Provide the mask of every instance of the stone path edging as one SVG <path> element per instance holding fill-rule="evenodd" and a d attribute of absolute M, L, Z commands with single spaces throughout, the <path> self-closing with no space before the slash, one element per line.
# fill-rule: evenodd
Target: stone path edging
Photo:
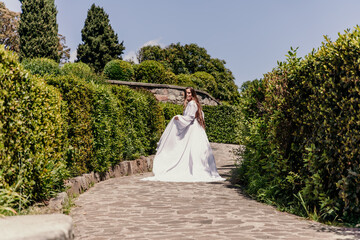
<path fill-rule="evenodd" d="M 154 154 L 146 157 L 142 156 L 138 159 L 129 161 L 124 161 L 109 169 L 109 171 L 103 174 L 95 173 L 93 172 L 67 180 L 66 185 L 68 189 L 66 191 L 69 196 L 74 195 L 80 194 L 84 192 L 90 188 L 93 184 L 116 177 L 126 176 L 134 174 L 147 172 L 152 170 L 152 166 L 154 157 Z"/>

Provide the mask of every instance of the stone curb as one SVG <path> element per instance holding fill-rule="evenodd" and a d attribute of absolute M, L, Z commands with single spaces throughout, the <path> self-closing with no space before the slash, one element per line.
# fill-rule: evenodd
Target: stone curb
<path fill-rule="evenodd" d="M 68 196 L 77 195 L 82 193 L 89 189 L 94 184 L 111 178 L 124 176 L 151 171 L 153 163 L 154 155 L 146 157 L 142 156 L 138 159 L 130 161 L 125 161 L 121 162 L 113 167 L 107 172 L 103 174 L 95 173 L 93 172 L 67 180 L 66 184 L 67 188 L 68 188 L 66 192 Z"/>
<path fill-rule="evenodd" d="M 127 176 L 139 173 L 148 172 L 152 170 L 153 162 L 155 155 L 151 155 L 146 157 L 142 156 L 138 159 L 129 161 L 125 161 L 121 162 L 113 167 L 107 172 L 103 174 L 95 173 L 93 172 L 72 178 L 67 180 L 65 184 L 68 188 L 66 192 L 59 193 L 55 198 L 50 199 L 48 206 L 51 212 L 62 212 L 63 206 L 68 200 L 68 197 L 71 196 L 78 195 L 86 191 L 90 188 L 96 183 L 112 178 L 117 177 Z"/>
<path fill-rule="evenodd" d="M 35 215 L 13 216 L 0 219 L 0 231 L 1 235 L 0 238 L 4 240 L 16 240 L 20 239 L 25 240 L 70 240 L 74 239 L 73 226 L 73 222 L 71 217 L 66 215 L 60 214 L 49 214 L 45 215 Z"/>

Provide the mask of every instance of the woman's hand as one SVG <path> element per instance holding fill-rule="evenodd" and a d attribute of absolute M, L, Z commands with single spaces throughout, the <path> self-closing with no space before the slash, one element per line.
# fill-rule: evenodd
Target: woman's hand
<path fill-rule="evenodd" d="M 175 120 L 179 120 L 178 116 L 175 116 Z"/>

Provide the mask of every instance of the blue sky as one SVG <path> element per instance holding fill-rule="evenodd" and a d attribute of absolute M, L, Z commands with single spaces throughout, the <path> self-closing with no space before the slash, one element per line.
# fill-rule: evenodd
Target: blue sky
<path fill-rule="evenodd" d="M 58 12 L 59 33 L 66 37 L 67 45 L 71 48 L 72 56 L 76 56 L 76 48 L 81 42 L 81 33 L 88 10 L 93 3 L 104 8 L 110 19 L 110 23 L 117 34 L 120 41 L 124 41 L 125 51 L 123 57 L 128 58 L 134 57 L 136 52 L 143 46 L 149 44 L 158 44 L 164 47 L 172 43 L 180 42 L 181 44 L 194 43 L 205 48 L 212 57 L 226 60 L 226 67 L 232 71 L 235 78 L 235 83 L 240 87 L 243 82 L 259 78 L 276 67 L 278 61 L 284 60 L 288 50 L 292 47 L 299 47 L 298 54 L 302 57 L 320 46 L 324 35 L 328 35 L 332 40 L 336 40 L 338 32 L 342 33 L 348 28 L 353 29 L 360 21 L 360 0 L 354 0 L 193 0 L 55 0 Z M 20 2 L 16 0 L 1 0 L 10 9 L 14 11 L 20 11 Z"/>

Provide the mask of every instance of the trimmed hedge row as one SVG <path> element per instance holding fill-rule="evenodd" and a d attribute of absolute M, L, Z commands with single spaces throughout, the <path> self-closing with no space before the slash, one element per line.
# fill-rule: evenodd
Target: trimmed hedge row
<path fill-rule="evenodd" d="M 156 144 L 164 128 L 164 120 L 162 110 L 155 98 L 151 93 L 133 90 L 127 87 L 122 87 L 104 84 L 99 84 L 101 79 L 88 70 L 83 64 L 71 64 L 66 68 L 67 76 L 60 69 L 45 67 L 52 61 L 44 59 L 30 61 L 24 65 L 37 75 L 32 75 L 21 67 L 15 55 L 1 48 L 0 53 L 0 94 L 0 214 L 14 214 L 14 209 L 38 201 L 47 199 L 64 188 L 63 183 L 65 178 L 92 171 L 103 172 L 123 159 L 129 160 L 140 156 L 155 153 Z M 85 80 L 89 75 L 91 80 Z"/>
<path fill-rule="evenodd" d="M 238 180 L 245 185 L 248 192 L 259 199 L 275 204 L 290 211 L 319 220 L 328 221 L 337 221 L 355 224 L 360 224 L 360 209 L 359 205 L 360 197 L 360 153 L 359 149 L 360 135 L 360 28 L 356 27 L 354 31 L 345 31 L 334 43 L 327 38 L 320 48 L 301 59 L 296 56 L 296 50 L 290 51 L 286 62 L 281 63 L 271 72 L 265 75 L 263 81 L 256 87 L 249 87 L 243 95 L 245 98 L 243 112 L 246 116 L 247 128 L 245 138 L 246 150 L 243 155 L 244 159 L 237 176 Z"/>
<path fill-rule="evenodd" d="M 205 117 L 206 131 L 210 142 L 224 143 L 239 144 L 237 134 L 239 126 L 239 111 L 237 107 L 228 105 L 220 105 L 218 106 L 203 106 L 203 110 Z"/>

